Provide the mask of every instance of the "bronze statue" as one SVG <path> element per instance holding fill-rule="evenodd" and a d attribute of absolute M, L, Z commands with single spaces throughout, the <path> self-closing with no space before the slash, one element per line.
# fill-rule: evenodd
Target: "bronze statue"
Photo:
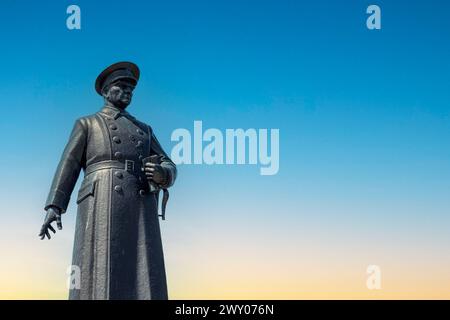
<path fill-rule="evenodd" d="M 56 233 L 51 224 L 55 221 L 58 229 L 62 229 L 61 216 L 67 209 L 70 197 L 81 170 L 84 169 L 84 178 L 76 200 L 78 207 L 73 255 L 73 265 L 80 267 L 80 283 L 78 288 L 70 289 L 69 299 L 168 299 L 163 252 L 158 215 L 158 190 L 165 190 L 174 183 L 177 173 L 175 165 L 161 147 L 150 126 L 137 120 L 125 110 L 130 103 L 134 89 L 137 84 L 140 72 L 137 66 L 130 62 L 120 62 L 107 67 L 97 78 L 95 86 L 97 92 L 104 97 L 105 105 L 98 113 L 77 119 L 56 171 L 45 207 L 47 213 L 39 235 L 41 239 L 50 238 L 50 231 Z M 167 195 L 165 191 L 163 200 L 167 202 Z"/>

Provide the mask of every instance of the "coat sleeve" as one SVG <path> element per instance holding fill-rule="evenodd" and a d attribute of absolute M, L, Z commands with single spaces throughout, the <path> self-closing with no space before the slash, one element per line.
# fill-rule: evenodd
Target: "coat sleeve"
<path fill-rule="evenodd" d="M 176 166 L 173 162 L 164 151 L 159 142 L 154 134 L 152 129 L 150 127 L 151 137 L 151 146 L 150 155 L 159 155 L 161 159 L 160 165 L 162 166 L 166 173 L 166 181 L 160 187 L 167 188 L 173 185 L 176 179 L 177 175 L 177 171 Z"/>
<path fill-rule="evenodd" d="M 66 211 L 71 195 L 81 170 L 85 163 L 85 154 L 87 139 L 87 130 L 81 119 L 78 119 L 75 123 L 71 134 L 58 165 L 46 203 L 45 210 L 52 206 L 59 208 L 62 212 Z"/>

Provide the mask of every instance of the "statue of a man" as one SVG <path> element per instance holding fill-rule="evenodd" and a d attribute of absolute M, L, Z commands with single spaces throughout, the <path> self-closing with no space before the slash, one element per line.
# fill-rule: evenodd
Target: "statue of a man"
<path fill-rule="evenodd" d="M 150 126 L 137 120 L 125 110 L 131 101 L 133 91 L 139 79 L 139 69 L 134 63 L 120 62 L 110 66 L 99 75 L 96 81 L 96 91 L 104 97 L 105 105 L 98 113 L 77 119 L 55 174 L 45 207 L 47 213 L 39 237 L 50 239 L 50 231 L 55 232 L 51 224 L 56 221 L 57 228 L 62 230 L 61 215 L 66 211 L 72 191 L 82 168 L 84 172 L 84 178 L 77 197 L 78 207 L 72 264 L 80 269 L 80 281 L 70 290 L 69 299 L 168 299 L 163 252 L 158 215 L 158 201 L 156 189 L 166 189 L 174 183 L 177 174 L 176 167 L 161 147 Z M 159 161 L 145 162 L 149 157 L 155 158 Z"/>

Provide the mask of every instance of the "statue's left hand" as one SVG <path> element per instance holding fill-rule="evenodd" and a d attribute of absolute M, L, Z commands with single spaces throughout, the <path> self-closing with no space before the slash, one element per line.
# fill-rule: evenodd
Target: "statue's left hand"
<path fill-rule="evenodd" d="M 46 235 L 49 240 L 51 237 L 49 231 L 50 230 L 54 233 L 56 233 L 55 229 L 52 227 L 51 223 L 55 221 L 56 221 L 58 229 L 60 230 L 62 229 L 61 214 L 60 209 L 55 207 L 52 207 L 48 208 L 47 213 L 45 217 L 44 222 L 41 228 L 39 235 L 42 241 Z"/>
<path fill-rule="evenodd" d="M 148 180 L 152 181 L 158 184 L 163 184 L 166 180 L 166 172 L 162 166 L 158 164 L 147 162 L 144 168 L 145 174 Z"/>

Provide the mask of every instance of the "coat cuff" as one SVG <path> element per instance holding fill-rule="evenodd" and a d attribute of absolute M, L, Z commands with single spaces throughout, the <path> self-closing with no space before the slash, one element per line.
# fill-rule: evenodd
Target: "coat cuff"
<path fill-rule="evenodd" d="M 70 198 L 66 193 L 60 190 L 56 189 L 53 190 L 52 189 L 48 196 L 45 207 L 45 210 L 49 210 L 47 209 L 52 206 L 58 207 L 61 211 L 61 213 L 67 212 L 66 211 Z"/>
<path fill-rule="evenodd" d="M 170 165 L 165 166 L 164 163 L 161 163 L 161 165 L 165 172 L 165 181 L 159 185 L 163 188 L 167 188 L 173 185 L 175 180 L 175 174 L 173 166 L 169 164 Z"/>

